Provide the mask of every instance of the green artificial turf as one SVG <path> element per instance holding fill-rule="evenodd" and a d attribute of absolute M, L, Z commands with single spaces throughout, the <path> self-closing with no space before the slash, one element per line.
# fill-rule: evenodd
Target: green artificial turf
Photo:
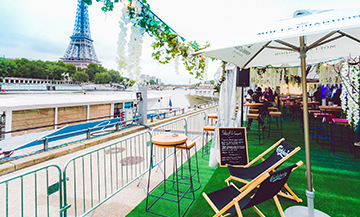
<path fill-rule="evenodd" d="M 360 160 L 348 153 L 339 152 L 331 153 L 326 145 L 323 148 L 310 138 L 311 160 L 313 179 L 313 186 L 315 190 L 315 208 L 333 217 L 345 217 L 360 216 L 360 187 L 359 183 L 360 177 Z M 307 190 L 304 142 L 304 136 L 300 128 L 299 121 L 292 121 L 287 119 L 283 124 L 283 136 L 291 145 L 301 147 L 301 150 L 283 164 L 281 168 L 288 166 L 301 160 L 305 163 L 292 173 L 287 183 L 290 187 L 303 201 L 302 203 L 297 203 L 291 200 L 279 197 L 280 202 L 284 210 L 291 206 L 299 205 L 306 206 L 307 204 L 305 192 Z M 200 177 L 202 186 L 196 193 L 196 200 L 192 205 L 186 216 L 211 216 L 215 214 L 211 208 L 202 196 L 202 192 L 210 193 L 227 186 L 224 181 L 229 175 L 228 169 L 225 167 L 212 168 L 208 167 L 208 161 L 203 161 L 200 156 Z M 278 134 L 272 134 L 269 138 L 265 138 L 262 145 L 259 146 L 256 121 L 254 121 L 252 129 L 248 134 L 248 142 L 249 160 L 253 159 L 282 137 Z M 269 200 L 257 206 L 266 216 L 280 216 L 273 200 Z M 145 212 L 145 199 L 127 216 L 151 216 L 152 214 Z M 177 209 L 167 207 L 165 203 L 159 206 L 159 212 L 165 212 L 170 216 L 177 216 Z M 243 211 L 243 216 L 258 216 L 253 209 L 248 209 Z M 241 186 L 238 182 L 234 184 Z M 359 149 L 357 151 L 359 156 Z"/>

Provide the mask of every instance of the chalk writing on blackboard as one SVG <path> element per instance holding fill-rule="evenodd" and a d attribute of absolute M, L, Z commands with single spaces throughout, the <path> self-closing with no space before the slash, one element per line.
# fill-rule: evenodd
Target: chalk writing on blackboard
<path fill-rule="evenodd" d="M 220 166 L 225 166 L 229 165 L 236 166 L 245 166 L 248 162 L 247 140 L 246 135 L 246 128 L 242 127 L 219 127 L 218 132 L 219 138 L 220 162 Z"/>

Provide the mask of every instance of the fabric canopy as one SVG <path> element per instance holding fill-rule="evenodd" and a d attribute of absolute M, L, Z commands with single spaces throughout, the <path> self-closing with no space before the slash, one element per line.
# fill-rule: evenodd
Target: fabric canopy
<path fill-rule="evenodd" d="M 350 9 L 342 9 L 336 10 L 318 11 L 314 14 L 305 16 L 301 16 L 276 22 L 273 27 L 267 27 L 254 33 L 250 38 L 255 39 L 251 41 L 245 41 L 233 42 L 233 46 L 222 48 L 210 48 L 196 52 L 192 55 L 197 55 L 201 54 L 226 61 L 234 64 L 242 68 L 254 67 L 271 65 L 276 66 L 284 64 L 295 66 L 300 64 L 299 49 L 300 45 L 299 36 L 306 36 L 307 52 L 306 62 L 310 64 L 351 55 L 356 56 L 360 55 L 360 43 L 353 42 L 359 42 L 360 34 L 360 17 L 359 8 L 352 8 Z"/>

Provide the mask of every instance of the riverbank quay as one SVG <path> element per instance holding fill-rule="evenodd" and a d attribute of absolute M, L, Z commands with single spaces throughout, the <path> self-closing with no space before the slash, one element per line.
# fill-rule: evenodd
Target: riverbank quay
<path fill-rule="evenodd" d="M 71 153 L 91 147 L 116 139 L 138 132 L 149 128 L 146 126 L 153 127 L 175 120 L 201 112 L 205 111 L 209 109 L 215 108 L 218 106 L 211 106 L 206 108 L 199 108 L 196 110 L 191 111 L 185 114 L 180 115 L 157 120 L 153 122 L 147 123 L 147 126 L 141 125 L 134 126 L 122 131 L 116 132 L 110 134 L 95 138 L 66 145 L 55 149 L 51 149 L 47 151 L 38 153 L 33 155 L 12 161 L 6 162 L 0 165 L 0 176 L 31 166 L 35 165 L 42 162 Z"/>
<path fill-rule="evenodd" d="M 0 199 L 0 209 L 4 210 L 4 216 L 59 216 L 59 212 L 64 216 L 79 216 L 92 215 L 96 211 L 101 217 L 104 212 L 109 212 L 109 206 L 116 206 L 117 210 L 112 210 L 112 216 L 123 216 L 139 203 L 146 195 L 144 186 L 147 182 L 146 174 L 149 168 L 149 156 L 154 156 L 153 164 L 155 177 L 150 180 L 155 185 L 158 181 L 156 177 L 161 177 L 165 169 L 162 163 L 163 152 L 150 155 L 149 149 L 151 145 L 150 141 L 151 133 L 162 133 L 162 129 L 170 129 L 174 132 L 181 133 L 189 133 L 188 138 L 197 142 L 197 146 L 201 146 L 202 130 L 207 112 L 213 112 L 218 106 L 208 106 L 208 107 L 189 112 L 183 115 L 163 119 L 149 124 L 151 131 L 144 126 L 136 126 L 126 130 L 74 144 L 70 144 L 66 147 L 47 151 L 48 155 L 40 153 L 25 159 L 19 159 L 1 165 L 3 170 L 9 171 L 0 177 L 0 193 L 5 196 Z M 172 151 L 168 151 L 167 158 L 171 161 Z M 173 168 L 169 164 L 166 168 L 168 174 Z"/>

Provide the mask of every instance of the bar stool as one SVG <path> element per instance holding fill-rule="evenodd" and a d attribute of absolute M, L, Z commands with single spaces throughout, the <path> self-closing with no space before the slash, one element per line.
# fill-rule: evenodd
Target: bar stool
<path fill-rule="evenodd" d="M 214 134 L 215 130 L 215 126 L 207 126 L 203 127 L 203 136 L 202 153 L 202 158 L 205 160 L 210 160 L 204 157 L 207 156 L 208 156 L 210 151 L 210 146 L 212 146 L 208 144 L 209 140 L 208 139 L 209 134 Z M 206 134 L 206 138 L 205 140 L 204 133 Z"/>
<path fill-rule="evenodd" d="M 354 156 L 356 156 L 353 144 L 354 144 L 354 138 L 352 134 L 354 134 L 354 130 L 352 129 L 350 124 L 348 120 L 344 119 L 340 119 L 334 118 L 332 119 L 333 125 L 332 132 L 333 136 L 331 140 L 331 150 L 334 154 L 336 150 L 334 146 L 345 147 L 343 146 L 350 148 L 350 153 L 354 153 Z"/>
<path fill-rule="evenodd" d="M 154 147 L 161 148 L 164 150 L 164 162 L 163 160 L 164 167 L 163 176 L 163 180 L 159 183 L 150 191 L 151 174 L 153 162 L 153 157 L 150 158 L 150 164 L 148 184 L 147 190 L 146 205 L 145 211 L 163 216 L 173 216 L 174 211 L 177 207 L 177 212 L 179 217 L 185 216 L 185 215 L 195 200 L 195 197 L 192 180 L 190 177 L 188 182 L 180 179 L 184 178 L 179 174 L 177 167 L 177 147 L 186 144 L 187 140 L 187 136 L 183 134 L 180 134 L 176 136 L 171 136 L 171 134 L 160 134 L 158 135 L 152 136 L 151 140 L 152 144 L 150 152 L 150 156 L 153 156 L 153 151 Z M 172 178 L 166 176 L 166 161 L 167 155 L 165 150 L 172 147 L 174 151 L 173 155 L 174 159 L 173 171 Z M 168 201 L 169 209 L 167 210 L 163 210 L 159 214 L 159 209 L 162 205 L 162 203 L 156 203 L 161 200 Z M 191 164 L 188 160 L 188 166 L 189 170 L 188 174 L 192 174 L 191 170 Z M 190 149 L 186 149 L 188 156 L 190 156 Z"/>
<path fill-rule="evenodd" d="M 324 124 L 322 120 L 323 120 L 323 118 L 331 116 L 328 114 L 330 113 L 325 113 L 319 112 L 321 113 L 315 113 L 313 114 L 314 118 L 314 137 L 317 143 L 319 143 L 319 138 L 323 139 L 322 140 L 321 144 L 320 144 L 322 148 L 325 143 L 325 139 L 327 139 L 326 132 L 328 131 L 327 127 L 328 129 L 327 125 Z"/>
<path fill-rule="evenodd" d="M 269 107 L 267 108 L 269 112 L 276 112 L 277 110 L 277 108 L 275 107 Z"/>
<path fill-rule="evenodd" d="M 281 133 L 281 137 L 283 137 L 282 128 L 282 121 L 281 117 L 282 113 L 280 112 L 269 112 L 268 121 L 269 128 L 268 131 L 268 137 L 270 137 L 270 131 L 279 132 Z M 276 120 L 277 128 L 275 129 L 271 129 L 271 126 L 272 118 L 276 118 Z M 278 119 L 280 119 L 280 129 L 279 127 L 279 123 Z"/>
<path fill-rule="evenodd" d="M 189 167 L 185 166 L 184 167 L 183 156 L 181 158 L 181 167 L 179 168 L 180 172 L 180 179 L 192 179 L 192 182 L 194 186 L 194 191 L 196 191 L 201 188 L 199 173 L 198 160 L 197 155 L 196 142 L 194 141 L 187 141 L 186 143 L 182 145 L 178 145 L 176 148 L 181 150 L 181 155 L 184 155 L 183 154 L 182 150 L 185 150 L 186 152 L 187 160 L 191 162 L 191 158 L 190 151 L 193 147 L 195 150 L 195 156 L 196 166 L 195 170 L 193 167 L 187 168 Z M 194 181 L 198 183 L 198 186 L 196 187 L 195 188 Z M 189 172 L 192 174 L 188 174 L 190 176 L 187 176 L 187 173 Z M 197 179 L 193 176 L 197 175 Z"/>
<path fill-rule="evenodd" d="M 247 118 L 249 119 L 256 120 L 258 121 L 258 132 L 259 140 L 259 144 L 261 144 L 261 134 L 260 125 L 258 119 L 259 118 L 259 114 L 249 114 L 251 113 L 247 114 Z M 263 133 L 263 137 L 264 139 L 264 135 Z"/>
<path fill-rule="evenodd" d="M 287 111 L 288 109 L 289 111 L 289 116 L 291 116 L 293 120 L 295 119 L 294 110 L 294 101 L 289 101 L 291 102 L 284 102 L 284 110 L 285 116 L 288 116 Z"/>
<path fill-rule="evenodd" d="M 249 109 L 249 113 L 252 114 L 258 114 L 259 110 L 260 109 Z"/>

